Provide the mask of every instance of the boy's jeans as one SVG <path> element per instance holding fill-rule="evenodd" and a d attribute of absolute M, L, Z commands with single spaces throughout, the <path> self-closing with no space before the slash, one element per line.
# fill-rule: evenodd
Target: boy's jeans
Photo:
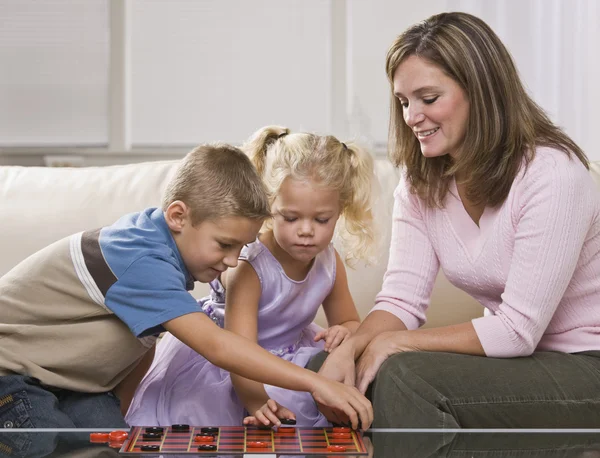
<path fill-rule="evenodd" d="M 0 376 L 0 426 L 4 428 L 97 428 L 128 427 L 121 414 L 119 400 L 112 392 L 102 393 L 82 393 L 59 389 L 51 390 L 41 386 L 37 380 L 27 376 L 17 375 Z"/>
<path fill-rule="evenodd" d="M 118 399 L 112 392 L 100 393 L 82 393 L 59 389 L 50 390 L 43 386 L 35 379 L 27 376 L 17 375 L 0 376 L 0 428 L 129 428 L 120 412 L 120 403 Z M 25 456 L 32 443 L 25 434 L 15 434 L 13 444 L 4 444 L 12 448 L 16 456 Z M 34 440 L 33 446 L 40 451 L 50 452 L 54 449 L 55 443 L 48 444 Z M 13 435 L 3 435 L 3 440 L 10 439 Z"/>

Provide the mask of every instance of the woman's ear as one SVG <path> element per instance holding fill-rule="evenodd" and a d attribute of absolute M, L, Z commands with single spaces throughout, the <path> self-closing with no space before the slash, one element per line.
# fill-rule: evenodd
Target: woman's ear
<path fill-rule="evenodd" d="M 170 230 L 176 233 L 180 232 L 186 224 L 191 224 L 191 219 L 190 210 L 184 202 L 178 200 L 173 202 L 169 205 L 164 213 L 166 222 Z"/>

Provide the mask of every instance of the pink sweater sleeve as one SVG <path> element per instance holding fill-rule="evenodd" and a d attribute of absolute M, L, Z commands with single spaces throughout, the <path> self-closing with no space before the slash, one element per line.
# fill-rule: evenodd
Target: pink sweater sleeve
<path fill-rule="evenodd" d="M 407 183 L 402 179 L 394 194 L 394 208 L 392 222 L 392 229 L 388 267 L 384 276 L 382 289 L 376 297 L 375 306 L 371 311 L 382 310 L 391 313 L 400 319 L 408 329 L 416 329 L 425 322 L 425 315 L 436 276 L 439 269 L 439 263 L 428 235 L 417 198 L 409 193 Z"/>
<path fill-rule="evenodd" d="M 530 355 L 535 349 L 554 314 L 571 280 L 593 217 L 593 198 L 594 186 L 590 186 L 589 171 L 575 158 L 569 160 L 565 154 L 553 154 L 532 162 L 523 177 L 518 177 L 512 186 L 518 186 L 513 211 L 513 221 L 515 233 L 515 245 L 506 284 L 499 309 L 494 314 L 471 320 L 487 356 L 496 357 L 513 357 Z"/>

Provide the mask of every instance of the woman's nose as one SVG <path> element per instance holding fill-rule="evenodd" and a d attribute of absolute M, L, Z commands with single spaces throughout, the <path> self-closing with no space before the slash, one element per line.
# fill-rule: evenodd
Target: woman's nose
<path fill-rule="evenodd" d="M 412 128 L 420 122 L 422 122 L 425 118 L 425 117 L 421 110 L 417 106 L 413 105 L 408 107 L 404 109 L 404 119 L 407 125 Z"/>

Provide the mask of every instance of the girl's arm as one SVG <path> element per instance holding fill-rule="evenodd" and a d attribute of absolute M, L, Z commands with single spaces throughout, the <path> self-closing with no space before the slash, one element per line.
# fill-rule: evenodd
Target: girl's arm
<path fill-rule="evenodd" d="M 244 337 L 257 343 L 257 326 L 258 308 L 261 292 L 261 286 L 257 273 L 248 262 L 241 261 L 236 268 L 229 270 L 227 275 L 226 296 L 225 329 Z M 232 373 L 231 377 L 236 393 L 242 401 L 248 412 L 252 414 L 267 402 L 269 398 L 263 384 Z"/>
<path fill-rule="evenodd" d="M 314 339 L 315 341 L 324 340 L 325 342 L 324 351 L 330 351 L 334 349 L 349 338 L 360 326 L 360 319 L 348 287 L 347 278 L 345 267 L 337 251 L 334 250 L 335 254 L 336 268 L 336 273 L 332 290 L 322 303 L 328 324 L 328 329 L 318 332 Z"/>
<path fill-rule="evenodd" d="M 353 333 L 357 330 L 360 324 L 360 318 L 349 290 L 346 271 L 344 264 L 336 250 L 334 250 L 336 259 L 336 275 L 333 288 L 322 304 L 329 327 L 330 326 L 340 325 L 345 327 Z"/>

